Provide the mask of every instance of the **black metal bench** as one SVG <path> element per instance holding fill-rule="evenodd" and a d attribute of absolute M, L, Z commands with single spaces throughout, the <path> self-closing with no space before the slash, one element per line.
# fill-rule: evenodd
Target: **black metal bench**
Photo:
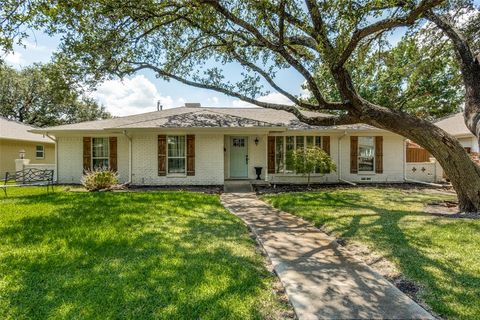
<path fill-rule="evenodd" d="M 32 168 L 31 169 L 27 169 L 13 173 L 6 173 L 3 185 L 0 185 L 0 188 L 4 190 L 5 196 L 7 196 L 7 188 L 13 187 L 32 186 L 47 186 L 47 194 L 50 187 L 53 193 L 54 189 L 53 179 L 54 175 L 54 170 L 43 170 Z"/>

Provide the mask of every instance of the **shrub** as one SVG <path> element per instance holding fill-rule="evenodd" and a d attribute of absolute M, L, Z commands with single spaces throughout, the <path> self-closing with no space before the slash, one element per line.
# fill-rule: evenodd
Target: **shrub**
<path fill-rule="evenodd" d="M 95 191 L 105 189 L 109 189 L 118 184 L 119 182 L 117 173 L 113 171 L 101 169 L 96 169 L 98 170 L 89 171 L 84 174 L 81 180 L 82 185 L 89 191 Z"/>
<path fill-rule="evenodd" d="M 309 187 L 310 185 L 310 177 L 312 173 L 324 174 L 328 173 L 332 171 L 336 171 L 336 166 L 332 159 L 325 151 L 320 148 L 316 147 L 308 147 L 308 148 L 292 151 L 287 154 L 287 163 L 294 168 L 295 172 L 303 175 L 307 177 L 307 181 Z"/>

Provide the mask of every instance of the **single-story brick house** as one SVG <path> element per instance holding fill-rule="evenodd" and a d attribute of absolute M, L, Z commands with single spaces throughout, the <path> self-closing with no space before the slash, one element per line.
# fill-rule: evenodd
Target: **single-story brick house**
<path fill-rule="evenodd" d="M 261 180 L 288 183 L 305 182 L 305 177 L 296 173 L 286 165 L 285 157 L 288 151 L 306 146 L 319 146 L 329 153 L 338 166 L 337 171 L 325 175 L 313 174 L 312 182 L 333 183 L 341 181 L 362 182 L 403 182 L 405 177 L 405 138 L 401 136 L 363 124 L 322 127 L 309 126 L 300 122 L 291 113 L 261 108 L 207 108 L 194 103 L 176 108 L 117 118 L 32 130 L 32 132 L 46 134 L 55 137 L 58 157 L 56 174 L 59 183 L 79 183 L 83 172 L 98 167 L 107 167 L 118 171 L 121 181 L 137 185 L 223 185 L 227 179 L 255 179 L 255 167 L 263 167 Z"/>

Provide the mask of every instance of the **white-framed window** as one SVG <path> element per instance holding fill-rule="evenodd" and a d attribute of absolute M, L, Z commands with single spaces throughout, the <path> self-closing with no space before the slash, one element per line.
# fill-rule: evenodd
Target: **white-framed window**
<path fill-rule="evenodd" d="M 294 173 L 292 165 L 287 159 L 289 153 L 295 150 L 302 149 L 306 147 L 311 147 L 316 146 L 320 148 L 322 147 L 322 141 L 321 136 L 275 136 L 275 173 Z"/>
<path fill-rule="evenodd" d="M 358 139 L 358 173 L 370 173 L 375 172 L 375 138 L 371 136 L 359 136 Z"/>
<path fill-rule="evenodd" d="M 109 137 L 103 137 L 101 138 L 92 138 L 92 169 L 109 169 Z"/>
<path fill-rule="evenodd" d="M 45 153 L 44 146 L 42 145 L 36 145 L 36 149 L 35 154 L 36 159 L 44 159 L 45 155 Z"/>
<path fill-rule="evenodd" d="M 167 170 L 168 174 L 186 174 L 186 138 L 183 134 L 178 136 L 167 136 Z"/>

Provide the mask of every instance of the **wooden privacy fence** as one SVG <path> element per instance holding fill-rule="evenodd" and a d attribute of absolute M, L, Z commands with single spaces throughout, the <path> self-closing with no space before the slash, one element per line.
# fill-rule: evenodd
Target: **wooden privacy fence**
<path fill-rule="evenodd" d="M 412 162 L 416 163 L 421 162 L 427 162 L 431 161 L 429 159 L 431 156 L 428 151 L 422 148 L 417 148 L 407 147 L 406 152 L 406 161 L 408 162 Z"/>

